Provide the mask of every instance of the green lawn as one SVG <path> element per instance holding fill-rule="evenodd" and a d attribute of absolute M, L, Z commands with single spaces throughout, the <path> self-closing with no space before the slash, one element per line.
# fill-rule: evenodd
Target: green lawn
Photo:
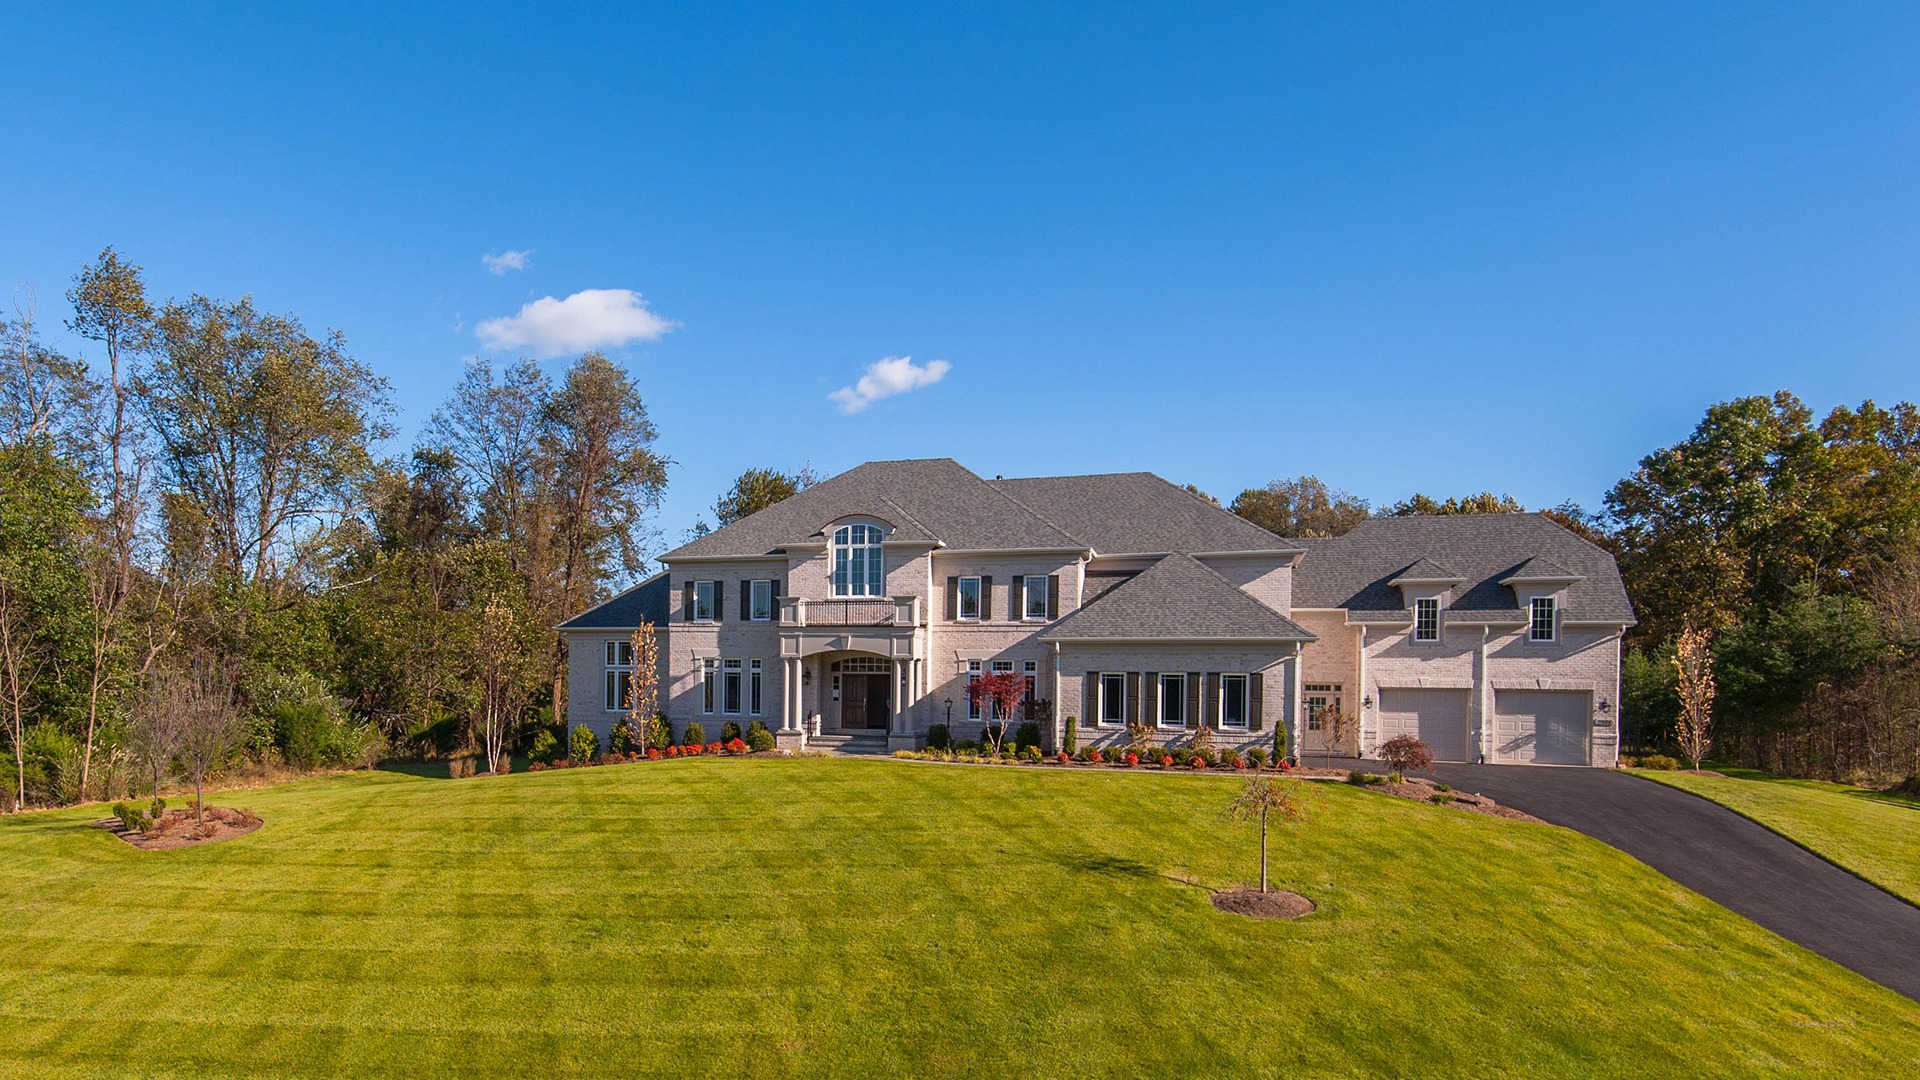
<path fill-rule="evenodd" d="M 1920 1008 L 1695 896 L 1627 857 L 1571 832 L 1436 808 L 1326 784 L 1317 821 L 1276 839 L 1277 878 L 1317 900 L 1321 911 L 1295 923 L 1254 923 L 1213 911 L 1199 886 L 1241 883 L 1255 871 L 1255 836 L 1218 823 L 1233 778 L 951 767 L 886 760 L 692 760 L 451 782 L 386 772 L 314 780 L 233 796 L 268 819 L 260 833 L 205 849 L 143 853 L 84 825 L 97 808 L 0 819 L 0 1073 L 19 1075 L 749 1075 L 1183 1075 L 1329 1077 L 1912 1075 L 1920 1068 Z"/>
<path fill-rule="evenodd" d="M 1634 770 L 1639 775 L 1706 797 L 1752 819 L 1909 901 L 1920 904 L 1920 801 L 1849 786 L 1779 777 L 1752 770 L 1715 766 L 1726 778 L 1671 772 Z"/>

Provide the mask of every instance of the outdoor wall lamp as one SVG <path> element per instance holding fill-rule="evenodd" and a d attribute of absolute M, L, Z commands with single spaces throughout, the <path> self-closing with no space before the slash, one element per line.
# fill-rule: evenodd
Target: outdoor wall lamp
<path fill-rule="evenodd" d="M 951 717 L 954 703 L 952 698 L 948 697 L 944 702 L 946 711 L 945 715 L 947 724 L 951 728 Z"/>
<path fill-rule="evenodd" d="M 802 679 L 803 685 L 810 685 L 811 681 L 811 669 L 803 666 L 802 671 Z"/>
<path fill-rule="evenodd" d="M 1373 705 L 1373 698 L 1369 695 L 1363 697 L 1362 704 L 1363 708 L 1371 709 Z"/>
<path fill-rule="evenodd" d="M 1597 704 L 1597 709 L 1602 713 L 1608 713 L 1611 709 L 1611 704 L 1606 698 L 1601 698 Z"/>

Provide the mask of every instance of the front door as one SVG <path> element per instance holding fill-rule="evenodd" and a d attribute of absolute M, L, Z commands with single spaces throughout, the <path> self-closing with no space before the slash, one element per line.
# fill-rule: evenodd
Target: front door
<path fill-rule="evenodd" d="M 861 674 L 842 675 L 842 692 L 841 725 L 842 729 L 865 729 L 868 725 L 868 684 L 872 677 Z"/>

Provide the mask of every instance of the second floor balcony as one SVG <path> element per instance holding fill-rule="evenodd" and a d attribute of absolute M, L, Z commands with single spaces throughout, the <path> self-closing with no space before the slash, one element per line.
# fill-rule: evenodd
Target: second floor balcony
<path fill-rule="evenodd" d="M 814 599 L 795 597 L 779 597 L 779 624 L 784 627 L 913 627 L 921 625 L 922 602 L 920 597 L 902 596 L 893 598 L 877 597 Z"/>

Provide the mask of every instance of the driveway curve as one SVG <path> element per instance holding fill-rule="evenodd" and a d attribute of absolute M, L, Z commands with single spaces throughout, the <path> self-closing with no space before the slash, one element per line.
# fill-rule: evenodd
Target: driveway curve
<path fill-rule="evenodd" d="M 1434 769 L 1439 780 L 1461 790 L 1482 794 L 1550 822 L 1579 831 L 1631 855 L 1678 882 L 1778 934 L 1910 998 L 1920 1001 L 1920 909 L 1718 804 L 1680 790 L 1623 773 L 1597 769 L 1443 764 Z"/>

